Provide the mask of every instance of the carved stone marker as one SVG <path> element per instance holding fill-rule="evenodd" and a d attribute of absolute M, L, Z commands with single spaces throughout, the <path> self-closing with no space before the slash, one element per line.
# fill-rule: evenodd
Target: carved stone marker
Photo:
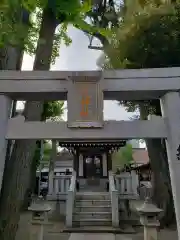
<path fill-rule="evenodd" d="M 99 128 L 103 127 L 103 94 L 101 88 L 100 73 L 98 72 L 92 72 L 95 74 L 90 74 L 90 76 L 82 76 L 84 75 L 76 76 L 77 75 L 69 77 L 68 96 L 67 100 L 68 102 L 68 127 L 75 128 Z"/>
<path fill-rule="evenodd" d="M 48 213 L 51 209 L 49 205 L 45 203 L 44 202 L 44 201 L 40 199 L 36 202 L 32 203 L 32 205 L 27 209 L 32 212 L 32 217 L 30 235 L 30 240 L 43 240 L 44 230 L 44 225 L 50 224 L 48 222 Z"/>
<path fill-rule="evenodd" d="M 153 204 L 146 201 L 145 201 L 141 208 L 136 208 L 140 215 L 140 221 L 141 223 L 144 227 L 144 240 L 158 240 L 158 228 L 160 225 L 158 218 L 159 214 L 164 210 L 158 208 Z"/>

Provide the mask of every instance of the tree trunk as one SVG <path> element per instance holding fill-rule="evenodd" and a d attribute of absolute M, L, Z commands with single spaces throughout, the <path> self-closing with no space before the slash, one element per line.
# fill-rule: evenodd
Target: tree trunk
<path fill-rule="evenodd" d="M 16 235 L 17 230 L 20 217 L 20 211 L 28 185 L 30 177 L 30 173 L 32 161 L 34 155 L 36 144 L 36 140 L 16 140 L 13 150 L 12 155 L 6 166 L 4 174 L 4 179 L 1 196 L 0 203 L 0 240 L 14 240 Z M 49 70 L 50 66 L 52 50 L 54 35 L 56 27 L 56 20 L 54 16 L 49 10 L 45 9 L 43 15 L 40 33 L 34 65 L 34 70 Z M 43 109 L 43 102 L 35 101 L 27 101 L 25 108 L 24 115 L 27 121 L 40 121 Z"/>
<path fill-rule="evenodd" d="M 25 50 L 21 47 L 15 46 L 17 47 L 9 46 L 4 46 L 4 47 L 0 49 L 0 70 L 21 70 L 22 63 L 23 57 L 23 50 Z M 6 167 L 7 161 L 9 160 L 11 152 L 13 140 L 8 140 L 7 143 L 6 156 L 5 165 L 5 169 Z M 12 102 L 12 108 L 10 113 L 10 117 L 12 117 L 15 115 L 16 105 L 17 101 L 15 100 L 13 101 Z"/>
<path fill-rule="evenodd" d="M 153 192 L 153 200 L 159 208 L 163 209 L 164 211 L 161 215 L 161 220 L 160 218 L 161 226 L 162 227 L 168 226 L 171 224 L 175 222 L 174 206 L 173 201 L 171 186 L 169 173 L 167 157 L 165 153 L 165 149 L 163 149 L 164 141 L 160 139 L 147 139 L 146 142 L 150 159 L 151 167 L 153 173 L 152 178 Z"/>
<path fill-rule="evenodd" d="M 34 192 L 36 181 L 36 169 L 37 169 L 36 165 L 37 165 L 35 157 L 34 158 L 35 153 L 34 153 L 32 162 L 30 168 L 31 168 L 30 171 L 29 181 L 28 182 L 28 186 L 26 190 L 23 202 L 22 209 L 23 211 L 27 210 L 31 202 L 31 197 Z M 36 146 L 35 148 L 37 148 L 37 143 Z M 36 153 L 36 150 L 35 151 Z"/>
<path fill-rule="evenodd" d="M 158 207 L 164 210 L 164 211 L 161 215 L 161 220 L 160 218 L 161 225 L 162 227 L 170 225 L 172 223 L 174 223 L 175 219 L 174 208 L 172 192 L 171 185 L 169 170 L 165 141 L 162 139 L 145 139 L 146 143 L 150 160 L 151 167 L 152 171 L 152 179 L 153 191 L 153 195 L 152 199 Z M 161 116 L 161 112 L 159 99 L 155 101 L 153 101 L 153 109 L 155 110 L 155 114 Z M 144 105 L 140 105 L 140 111 L 141 119 L 146 120 L 148 115 L 148 111 L 142 106 Z"/>

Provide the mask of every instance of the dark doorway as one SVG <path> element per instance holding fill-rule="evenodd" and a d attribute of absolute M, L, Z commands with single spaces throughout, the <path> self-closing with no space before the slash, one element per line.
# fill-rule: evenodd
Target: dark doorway
<path fill-rule="evenodd" d="M 101 178 L 103 174 L 102 163 L 102 155 L 92 155 L 90 156 L 84 156 L 84 176 L 85 178 L 98 179 L 96 178 L 100 179 Z"/>

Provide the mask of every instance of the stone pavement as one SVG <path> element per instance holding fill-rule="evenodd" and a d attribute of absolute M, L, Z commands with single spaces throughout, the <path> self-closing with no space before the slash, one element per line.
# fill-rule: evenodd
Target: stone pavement
<path fill-rule="evenodd" d="M 71 233 L 71 234 L 68 240 L 144 240 L 143 233 L 142 231 L 142 233 L 132 234 L 121 234 L 99 233 Z M 178 240 L 177 233 L 176 231 L 166 230 L 162 230 L 159 235 L 159 239 L 162 240 L 170 240 L 168 239 Z"/>
<path fill-rule="evenodd" d="M 101 233 L 71 233 L 71 234 L 68 240 L 143 240 L 143 236 L 137 235 L 136 237 L 138 238 L 133 238 L 132 234 L 131 236 L 120 234 Z"/>
<path fill-rule="evenodd" d="M 93 240 L 91 239 L 96 240 L 115 240 L 115 235 L 113 234 L 102 234 L 98 233 L 100 234 L 86 233 L 72 233 L 70 236 L 69 240 Z"/>
<path fill-rule="evenodd" d="M 52 234 L 47 234 L 44 236 L 44 240 L 80 240 L 143 240 L 143 236 L 141 236 L 137 235 L 134 239 L 134 236 L 129 236 L 120 234 L 98 233 L 72 233 L 69 235 L 66 233 L 54 233 L 56 234 L 50 233 Z"/>
<path fill-rule="evenodd" d="M 143 240 L 143 229 L 138 229 L 138 233 L 134 234 L 115 234 L 104 233 L 106 234 L 100 233 L 73 233 L 71 234 L 63 232 L 64 227 L 65 227 L 63 222 L 59 220 L 58 221 L 53 223 L 53 225 L 46 228 L 45 230 L 44 239 L 42 240 L 102 240 Z M 22 214 L 21 219 L 19 224 L 19 228 L 16 236 L 16 240 L 30 240 L 29 235 L 31 227 L 31 216 L 29 212 L 27 212 Z M 178 240 L 177 233 L 178 232 L 174 229 L 164 229 L 160 231 L 159 236 L 159 240 Z"/>

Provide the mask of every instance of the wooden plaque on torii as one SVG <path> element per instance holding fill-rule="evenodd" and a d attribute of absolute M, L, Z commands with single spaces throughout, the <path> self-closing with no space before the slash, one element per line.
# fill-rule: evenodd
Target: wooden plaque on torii
<path fill-rule="evenodd" d="M 82 76 L 76 75 L 69 77 L 68 94 L 67 98 L 68 108 L 68 127 L 73 128 L 102 128 L 103 126 L 103 93 L 101 87 L 101 77 L 98 71 L 97 74 L 93 74 L 89 76 Z"/>

